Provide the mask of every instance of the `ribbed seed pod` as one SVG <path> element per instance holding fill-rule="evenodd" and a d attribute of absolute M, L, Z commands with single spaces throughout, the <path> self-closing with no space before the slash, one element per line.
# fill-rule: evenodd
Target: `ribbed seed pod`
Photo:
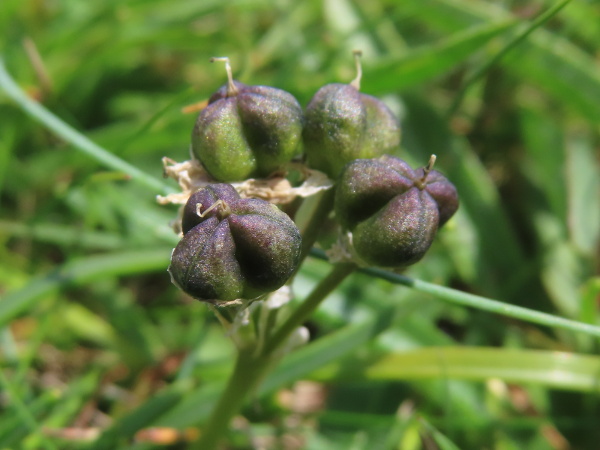
<path fill-rule="evenodd" d="M 427 168 L 414 170 L 405 162 L 395 157 L 385 156 L 378 159 L 359 159 L 348 164 L 344 169 L 338 182 L 335 200 L 336 216 L 344 229 L 352 232 L 352 243 L 354 251 L 365 262 L 372 265 L 386 267 L 403 267 L 414 263 L 421 259 L 429 248 L 439 227 L 446 223 L 458 208 L 458 196 L 455 187 L 440 173 L 431 169 L 434 157 Z"/>
<path fill-rule="evenodd" d="M 305 127 L 303 133 L 304 146 L 310 167 L 324 172 L 333 178 L 337 177 L 344 165 L 355 159 L 377 157 L 393 151 L 400 143 L 400 128 L 397 118 L 383 102 L 374 97 L 359 92 L 360 74 L 351 84 L 328 84 L 319 89 L 308 105 L 305 112 Z"/>
<path fill-rule="evenodd" d="M 292 95 L 282 90 L 265 86 L 249 86 L 232 80 L 228 64 L 229 82 L 212 95 L 207 106 L 199 115 L 192 133 L 192 152 L 200 161 L 212 177 L 220 181 L 240 181 L 252 177 L 265 177 L 281 168 L 301 151 L 301 143 L 303 120 L 302 108 Z"/>
<path fill-rule="evenodd" d="M 241 199 L 233 187 L 226 184 L 214 184 L 192 194 L 184 208 L 182 227 L 185 234 L 173 252 L 169 271 L 175 284 L 194 298 L 216 304 L 237 299 L 252 299 L 281 287 L 297 268 L 300 256 L 301 236 L 294 222 L 274 205 L 259 199 Z"/>

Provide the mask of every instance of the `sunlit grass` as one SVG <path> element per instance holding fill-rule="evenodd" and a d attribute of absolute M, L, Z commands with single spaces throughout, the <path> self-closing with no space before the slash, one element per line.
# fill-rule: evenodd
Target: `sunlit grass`
<path fill-rule="evenodd" d="M 0 2 L 0 86 L 0 322 L 4 327 L 0 340 L 1 385 L 0 448 L 82 448 L 85 436 L 101 436 L 94 448 L 129 448 L 138 430 L 152 426 L 175 427 L 185 448 L 185 427 L 201 427 L 208 416 L 231 369 L 233 348 L 207 307 L 184 296 L 171 285 L 165 266 L 177 237 L 168 228 L 177 211 L 155 204 L 155 196 L 176 187 L 162 178 L 161 157 L 186 160 L 194 115 L 180 112 L 187 106 L 204 100 L 225 81 L 221 68 L 208 64 L 209 57 L 229 55 L 238 80 L 288 89 L 304 106 L 321 84 L 352 80 L 352 48 L 365 52 L 362 92 L 383 97 L 400 115 L 403 126 L 402 157 L 418 165 L 436 152 L 438 168 L 458 186 L 462 205 L 423 261 L 403 274 L 405 287 L 362 273 L 353 274 L 321 307 L 310 322 L 315 340 L 284 359 L 267 377 L 245 411 L 246 424 L 229 436 L 232 448 L 248 448 L 251 436 L 297 439 L 309 448 L 426 448 L 432 440 L 441 448 L 530 448 L 594 448 L 598 441 L 596 383 L 600 367 L 597 351 L 600 196 L 599 132 L 600 106 L 599 34 L 600 6 L 592 2 L 572 2 L 523 40 L 515 39 L 543 13 L 567 2 L 546 1 L 518 3 L 453 0 L 290 2 L 236 1 L 226 5 L 216 1 L 61 3 Z M 302 412 L 285 398 L 297 380 L 315 381 L 318 401 L 314 411 Z M 327 263 L 310 258 L 293 285 L 299 299 L 329 271 Z M 455 304 L 435 299 L 446 294 L 500 301 L 495 310 L 481 302 Z M 22 46 L 24 38 L 35 44 L 41 61 L 37 66 Z M 564 329 L 532 317 L 551 318 L 574 326 Z M 296 428 L 285 419 L 299 417 Z"/>

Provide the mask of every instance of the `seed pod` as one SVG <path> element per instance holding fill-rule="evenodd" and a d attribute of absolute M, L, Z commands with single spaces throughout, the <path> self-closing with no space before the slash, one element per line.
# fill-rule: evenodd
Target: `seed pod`
<path fill-rule="evenodd" d="M 299 231 L 293 221 L 274 205 L 259 199 L 241 199 L 233 187 L 226 184 L 214 184 L 194 193 L 185 205 L 182 226 L 184 235 L 173 252 L 169 269 L 173 282 L 182 290 L 197 299 L 217 304 L 237 299 L 252 299 L 281 287 L 296 269 L 299 262 L 301 239 Z"/>
<path fill-rule="evenodd" d="M 397 119 L 385 104 L 376 98 L 359 92 L 361 73 L 358 57 L 359 53 L 355 53 L 358 75 L 350 84 L 328 84 L 321 88 L 313 97 L 305 111 L 305 127 L 303 133 L 304 145 L 310 167 L 324 172 L 335 179 L 346 163 L 359 158 L 374 158 L 393 151 L 400 144 L 400 127 Z"/>
<path fill-rule="evenodd" d="M 410 265 L 421 259 L 429 248 L 438 229 L 449 220 L 458 208 L 458 197 L 455 187 L 440 173 L 431 169 L 436 156 L 431 157 L 429 165 L 425 168 L 414 170 L 405 162 L 395 157 L 385 156 L 378 159 L 359 159 L 348 164 L 340 176 L 335 199 L 336 216 L 344 229 L 351 232 L 353 249 L 362 260 L 371 265 L 387 267 L 401 267 Z"/>
<path fill-rule="evenodd" d="M 303 120 L 302 108 L 292 95 L 282 90 L 265 86 L 250 86 L 233 81 L 228 61 L 226 65 L 229 82 L 212 95 L 207 106 L 199 115 L 192 133 L 192 152 L 200 161 L 212 177 L 221 181 L 240 181 L 252 177 L 265 177 L 282 167 L 300 152 Z"/>

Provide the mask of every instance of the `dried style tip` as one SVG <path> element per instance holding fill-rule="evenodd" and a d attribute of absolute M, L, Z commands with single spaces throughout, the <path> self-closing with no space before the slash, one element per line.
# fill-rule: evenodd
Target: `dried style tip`
<path fill-rule="evenodd" d="M 356 72 L 357 73 L 355 79 L 350 82 L 350 86 L 351 85 L 356 88 L 357 91 L 361 90 L 360 89 L 360 84 L 362 76 L 362 67 L 361 63 L 362 51 L 360 50 L 355 50 L 354 49 L 353 54 L 355 60 Z"/>
<path fill-rule="evenodd" d="M 225 62 L 225 68 L 227 75 L 228 80 L 227 89 L 227 96 L 234 96 L 238 94 L 238 91 L 233 79 L 231 65 L 228 57 L 213 57 L 209 59 L 211 63 L 217 62 Z"/>
<path fill-rule="evenodd" d="M 458 197 L 455 187 L 440 173 L 432 169 L 435 159 L 434 154 L 425 168 L 414 170 L 400 159 L 388 156 L 377 159 L 360 159 L 348 164 L 344 169 L 340 177 L 336 193 L 335 206 L 336 215 L 345 231 L 350 232 L 353 252 L 367 264 L 386 267 L 403 267 L 414 263 L 421 259 L 429 248 L 438 229 L 449 220 L 458 208 Z"/>
<path fill-rule="evenodd" d="M 437 159 L 437 156 L 434 154 L 432 154 L 426 167 L 424 168 L 425 176 L 433 169 L 433 165 L 434 166 Z"/>
<path fill-rule="evenodd" d="M 423 171 L 423 175 L 420 180 L 416 181 L 415 180 L 415 185 L 420 189 L 424 189 L 426 185 L 426 181 L 429 174 L 433 168 L 433 167 L 437 158 L 436 154 L 432 154 L 429 160 L 427 165 L 422 169 Z"/>

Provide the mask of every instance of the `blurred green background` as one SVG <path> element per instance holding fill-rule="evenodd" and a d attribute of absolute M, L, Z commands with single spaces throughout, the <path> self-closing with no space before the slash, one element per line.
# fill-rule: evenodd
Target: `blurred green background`
<path fill-rule="evenodd" d="M 412 277 L 592 324 L 599 324 L 600 280 L 600 3 L 592 0 L 574 0 L 493 64 L 488 64 L 529 28 L 538 15 L 559 3 L 554 1 L 411 0 L 241 1 L 146 0 L 89 2 L 73 0 L 3 0 L 0 4 L 0 51 L 8 72 L 28 95 L 110 152 L 160 180 L 162 156 L 186 160 L 194 114 L 183 114 L 182 108 L 205 100 L 226 80 L 222 66 L 207 63 L 211 56 L 230 56 L 236 79 L 245 83 L 270 85 L 292 92 L 304 107 L 319 87 L 329 82 L 349 82 L 354 76 L 352 49 L 364 51 L 362 92 L 382 97 L 400 117 L 403 129 L 401 156 L 414 165 L 424 165 L 432 152 L 438 155 L 437 167 L 456 184 L 462 201 L 458 215 L 444 228 L 426 258 L 407 272 Z M 201 427 L 231 367 L 233 348 L 210 310 L 174 289 L 165 268 L 177 238 L 169 227 L 177 208 L 156 205 L 157 192 L 106 167 L 31 118 L 0 89 L 0 448 L 154 448 L 160 438 L 137 431 L 152 426 L 172 427 L 179 432 L 168 448 L 187 448 L 194 431 Z M 440 302 L 432 297 L 357 273 L 327 300 L 309 325 L 315 340 L 283 361 L 254 397 L 228 437 L 228 448 L 311 449 L 595 449 L 600 441 L 599 348 L 596 338 L 542 327 Z M 294 285 L 299 300 L 327 272 L 327 263 L 309 258 Z"/>

